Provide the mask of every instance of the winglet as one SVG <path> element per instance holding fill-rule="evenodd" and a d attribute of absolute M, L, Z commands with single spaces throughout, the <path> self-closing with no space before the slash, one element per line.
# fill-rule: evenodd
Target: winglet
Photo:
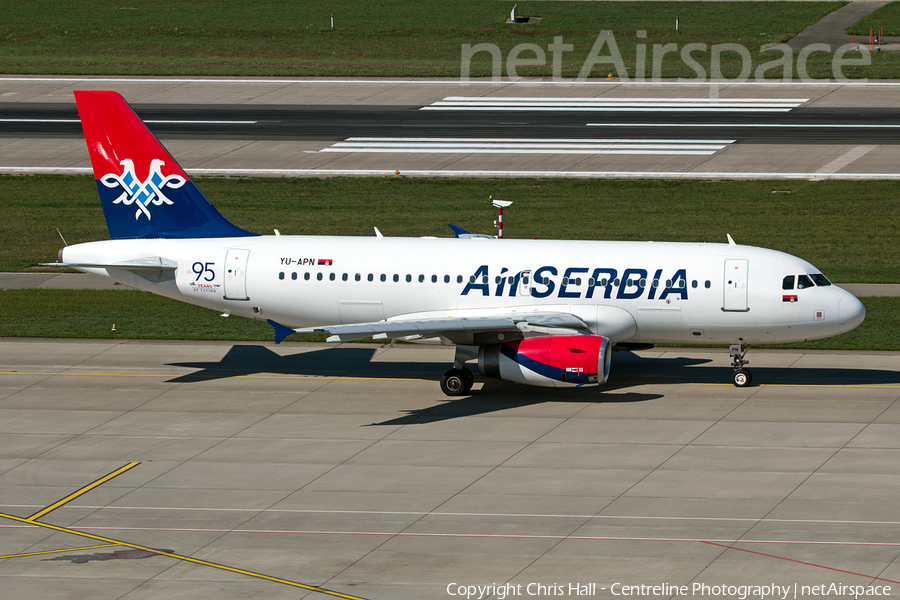
<path fill-rule="evenodd" d="M 275 334 L 275 338 L 274 340 L 275 344 L 279 344 L 287 337 L 297 332 L 294 329 L 290 328 L 270 319 L 265 320 L 274 328 Z"/>

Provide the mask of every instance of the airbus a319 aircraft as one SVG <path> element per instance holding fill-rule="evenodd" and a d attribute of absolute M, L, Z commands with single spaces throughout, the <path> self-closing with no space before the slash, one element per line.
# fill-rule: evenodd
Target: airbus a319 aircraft
<path fill-rule="evenodd" d="M 474 235 L 460 238 L 389 238 L 377 233 L 371 237 L 256 235 L 231 224 L 213 207 L 119 94 L 108 91 L 74 92 L 111 240 L 64 246 L 55 264 L 105 276 L 128 286 L 233 315 L 268 321 L 274 327 L 276 344 L 294 332 L 326 331 L 330 341 L 350 341 L 368 337 L 455 345 L 454 366 L 441 377 L 442 390 L 450 396 L 468 394 L 475 378 L 465 363 L 476 360 L 481 376 L 530 385 L 555 387 L 597 385 L 607 382 L 613 346 L 632 349 L 659 344 L 730 344 L 734 385 L 747 386 L 753 378 L 744 355 L 750 344 L 788 343 L 830 337 L 853 329 L 863 321 L 866 309 L 856 297 L 831 283 L 812 264 L 783 252 L 735 244 L 729 235 L 727 244 L 486 239 Z"/>

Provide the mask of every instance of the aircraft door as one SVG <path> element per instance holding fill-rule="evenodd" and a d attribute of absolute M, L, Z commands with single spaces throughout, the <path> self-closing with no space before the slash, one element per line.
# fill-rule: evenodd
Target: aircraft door
<path fill-rule="evenodd" d="M 745 312 L 749 310 L 748 303 L 748 265 L 749 261 L 746 259 L 725 259 L 723 311 L 728 311 Z"/>
<path fill-rule="evenodd" d="M 521 272 L 518 282 L 517 296 L 524 297 L 530 296 L 532 287 L 531 286 L 531 270 L 527 270 Z"/>
<path fill-rule="evenodd" d="M 225 291 L 224 298 L 227 300 L 250 300 L 247 294 L 246 281 L 246 273 L 248 260 L 250 249 L 229 248 L 227 251 L 225 263 L 225 281 L 224 285 Z"/>

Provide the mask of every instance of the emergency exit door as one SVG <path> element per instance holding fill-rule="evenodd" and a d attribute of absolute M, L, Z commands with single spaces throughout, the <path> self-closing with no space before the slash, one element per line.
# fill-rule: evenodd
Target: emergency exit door
<path fill-rule="evenodd" d="M 225 265 L 225 294 L 224 296 L 226 300 L 249 300 L 247 293 L 246 280 L 247 265 L 250 249 L 232 249 L 227 250 Z"/>
<path fill-rule="evenodd" d="M 745 312 L 749 310 L 748 303 L 748 265 L 749 261 L 746 259 L 725 259 L 723 311 L 741 311 Z"/>

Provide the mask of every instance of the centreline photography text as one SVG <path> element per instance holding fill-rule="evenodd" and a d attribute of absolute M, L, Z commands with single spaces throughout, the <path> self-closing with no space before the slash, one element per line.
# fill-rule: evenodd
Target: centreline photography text
<path fill-rule="evenodd" d="M 610 585 L 580 582 L 564 583 L 514 583 L 479 585 L 451 582 L 446 587 L 447 596 L 469 600 L 484 600 L 488 598 L 499 600 L 522 597 L 587 597 L 591 596 L 696 597 L 727 597 L 743 600 L 796 599 L 801 598 L 830 597 L 856 598 L 890 596 L 892 587 L 888 585 L 848 585 L 840 583 L 824 583 L 816 585 L 789 583 L 784 585 L 773 583 L 762 585 L 732 585 L 723 583 L 715 584 L 696 582 L 687 585 L 659 584 L 630 584 L 617 582 Z"/>

